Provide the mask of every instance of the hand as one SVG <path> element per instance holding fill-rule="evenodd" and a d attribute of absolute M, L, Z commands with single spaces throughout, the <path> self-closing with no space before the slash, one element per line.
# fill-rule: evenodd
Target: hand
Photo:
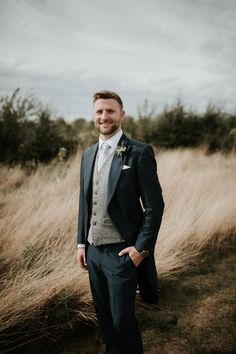
<path fill-rule="evenodd" d="M 83 270 L 87 270 L 87 264 L 86 260 L 85 249 L 83 248 L 78 248 L 77 251 L 77 260 L 80 266 Z"/>
<path fill-rule="evenodd" d="M 144 258 L 140 253 L 141 252 L 138 252 L 134 246 L 129 246 L 131 247 L 124 248 L 124 249 L 120 251 L 118 255 L 121 256 L 128 253 L 135 266 L 138 267 L 140 263 L 141 263 Z"/>

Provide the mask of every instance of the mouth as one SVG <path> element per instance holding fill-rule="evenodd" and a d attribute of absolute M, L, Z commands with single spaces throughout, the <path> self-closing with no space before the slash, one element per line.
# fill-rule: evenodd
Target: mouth
<path fill-rule="evenodd" d="M 112 122 L 110 121 L 108 122 L 99 122 L 99 126 L 106 127 L 110 127 L 108 126 L 112 125 Z"/>

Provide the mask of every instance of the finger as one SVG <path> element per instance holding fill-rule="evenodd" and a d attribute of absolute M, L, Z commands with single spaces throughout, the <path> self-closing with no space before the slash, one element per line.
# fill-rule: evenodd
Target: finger
<path fill-rule="evenodd" d="M 83 257 L 83 263 L 86 268 L 87 268 L 87 264 L 85 254 Z"/>
<path fill-rule="evenodd" d="M 125 248 L 118 253 L 119 256 L 121 256 L 127 253 L 129 253 L 129 247 Z"/>
<path fill-rule="evenodd" d="M 87 270 L 87 266 L 86 259 L 85 257 L 81 255 L 80 257 L 77 257 L 77 260 L 79 264 L 80 268 L 85 269 L 83 270 Z"/>
<path fill-rule="evenodd" d="M 80 267 L 84 270 L 87 270 L 87 265 L 83 262 L 85 261 L 81 261 L 80 263 Z"/>

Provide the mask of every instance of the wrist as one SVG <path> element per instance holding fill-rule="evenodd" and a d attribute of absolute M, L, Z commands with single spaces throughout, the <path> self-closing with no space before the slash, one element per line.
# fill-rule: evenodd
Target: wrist
<path fill-rule="evenodd" d="M 149 257 L 150 253 L 148 250 L 143 250 L 137 249 L 137 250 L 143 258 L 145 258 Z"/>

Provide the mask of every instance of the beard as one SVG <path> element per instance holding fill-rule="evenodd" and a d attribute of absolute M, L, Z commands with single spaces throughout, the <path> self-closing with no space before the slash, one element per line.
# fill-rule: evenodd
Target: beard
<path fill-rule="evenodd" d="M 99 134 L 106 135 L 112 135 L 117 132 L 120 127 L 120 124 L 118 124 L 115 122 L 106 122 L 106 123 L 99 124 L 101 123 L 96 123 L 96 129 L 101 133 Z"/>

